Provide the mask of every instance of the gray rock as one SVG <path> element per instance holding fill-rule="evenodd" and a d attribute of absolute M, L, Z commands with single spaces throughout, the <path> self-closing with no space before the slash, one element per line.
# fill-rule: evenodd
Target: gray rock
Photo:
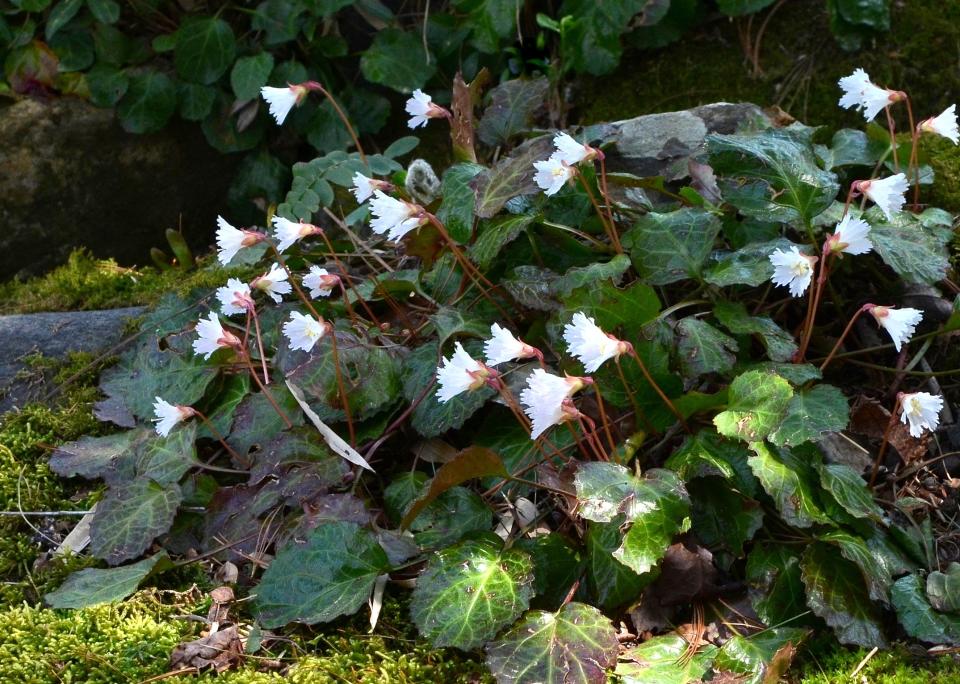
<path fill-rule="evenodd" d="M 97 353 L 106 351 L 121 341 L 124 324 L 128 318 L 139 316 L 145 311 L 145 307 L 131 307 L 112 310 L 0 316 L 0 413 L 45 395 L 53 390 L 37 377 L 22 377 L 31 375 L 23 362 L 24 357 L 36 352 L 51 358 L 64 358 L 70 351 Z"/>
<path fill-rule="evenodd" d="M 197 247 L 208 245 L 214 229 L 217 208 L 223 206 L 236 161 L 211 149 L 197 126 L 175 121 L 161 133 L 139 136 L 122 131 L 111 110 L 97 108 L 82 100 L 66 97 L 46 100 L 22 99 L 0 107 L 0 244 L 0 280 L 16 275 L 38 274 L 64 261 L 72 249 L 83 244 L 100 257 L 112 257 L 125 264 L 148 262 L 150 246 L 165 247 L 164 229 L 182 227 L 190 242 Z"/>

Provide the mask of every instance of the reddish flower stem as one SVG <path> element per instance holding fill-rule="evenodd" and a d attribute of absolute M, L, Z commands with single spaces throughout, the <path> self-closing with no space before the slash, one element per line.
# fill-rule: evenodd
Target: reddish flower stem
<path fill-rule="evenodd" d="M 631 344 L 629 352 L 640 368 L 645 378 L 661 399 L 678 420 L 683 428 L 688 433 L 692 433 L 684 417 L 655 381 L 639 355 Z"/>
<path fill-rule="evenodd" d="M 869 482 L 869 486 L 873 487 L 884 455 L 889 441 L 889 436 L 892 429 L 896 422 L 898 412 L 900 408 L 901 400 L 900 396 L 898 395 L 893 411 L 885 428 L 877 456 L 874 463 Z"/>
<path fill-rule="evenodd" d="M 855 312 L 831 351 L 821 365 L 820 368 L 821 374 L 834 357 L 860 315 L 870 310 L 874 306 L 871 304 L 866 304 Z"/>

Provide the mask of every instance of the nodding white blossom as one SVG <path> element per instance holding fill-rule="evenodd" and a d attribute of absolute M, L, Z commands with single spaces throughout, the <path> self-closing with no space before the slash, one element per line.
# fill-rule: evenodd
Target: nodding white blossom
<path fill-rule="evenodd" d="M 583 363 L 586 372 L 590 373 L 594 372 L 606 361 L 629 351 L 631 345 L 605 332 L 597 325 L 592 317 L 588 317 L 582 312 L 578 312 L 573 315 L 572 322 L 565 326 L 563 334 L 569 352 Z"/>
<path fill-rule="evenodd" d="M 282 125 L 292 108 L 303 100 L 309 91 L 306 85 L 289 85 L 285 87 L 273 87 L 265 86 L 261 88 L 261 95 L 268 104 L 270 113 L 275 119 L 278 125 Z"/>
<path fill-rule="evenodd" d="M 314 346 L 327 332 L 329 325 L 324 321 L 295 311 L 290 313 L 290 317 L 282 326 L 283 332 L 289 341 L 290 348 L 310 352 Z"/>
<path fill-rule="evenodd" d="M 370 209 L 374 217 L 370 224 L 373 231 L 380 234 L 386 234 L 390 240 L 399 241 L 405 235 L 427 221 L 424 215 L 424 210 L 418 205 L 398 200 L 377 189 L 372 200 L 370 200 Z"/>
<path fill-rule="evenodd" d="M 328 297 L 332 291 L 340 282 L 340 277 L 329 273 L 326 269 L 313 265 L 303 279 L 303 285 L 310 289 L 310 296 L 314 298 L 323 297 Z"/>
<path fill-rule="evenodd" d="M 853 218 L 848 212 L 837 225 L 833 234 L 827 239 L 830 250 L 835 253 L 842 253 L 857 255 L 870 252 L 873 248 L 872 242 L 867 237 L 871 229 L 870 225 L 862 219 Z"/>
<path fill-rule="evenodd" d="M 883 179 L 875 179 L 856 182 L 856 188 L 881 209 L 888 220 L 892 220 L 895 215 L 900 212 L 905 202 L 905 194 L 910 186 L 904 173 L 898 173 Z"/>
<path fill-rule="evenodd" d="M 909 429 L 910 435 L 916 438 L 920 437 L 924 429 L 934 431 L 939 423 L 939 414 L 943 407 L 943 398 L 938 395 L 934 395 L 924 392 L 905 394 L 900 396 L 901 414 L 900 421 L 904 424 L 909 423 Z"/>
<path fill-rule="evenodd" d="M 211 311 L 206 319 L 201 318 L 196 327 L 198 335 L 192 346 L 195 354 L 203 355 L 206 360 L 216 351 L 221 348 L 229 348 L 240 349 L 242 344 L 238 338 L 230 332 L 222 327 L 218 316 Z"/>
<path fill-rule="evenodd" d="M 599 151 L 594 148 L 576 141 L 573 137 L 566 133 L 559 133 L 554 137 L 553 142 L 556 149 L 553 155 L 559 159 L 564 163 L 572 166 L 586 160 L 590 160 L 598 156 Z"/>
<path fill-rule="evenodd" d="M 925 120 L 918 125 L 918 129 L 922 132 L 927 132 L 936 134 L 949 139 L 955 144 L 960 143 L 960 130 L 958 130 L 958 122 L 956 112 L 956 105 L 952 104 L 939 115 Z"/>
<path fill-rule="evenodd" d="M 172 429 L 179 423 L 196 415 L 196 411 L 190 407 L 170 404 L 157 395 L 153 405 L 155 418 L 152 421 L 156 423 L 155 430 L 157 434 L 163 437 L 167 437 Z"/>
<path fill-rule="evenodd" d="M 527 385 L 519 395 L 524 411 L 531 421 L 531 439 L 535 440 L 552 426 L 577 417 L 580 415 L 571 400 L 572 395 L 593 381 L 589 377 L 557 376 L 538 368 L 528 377 Z"/>
<path fill-rule="evenodd" d="M 818 258 L 801 254 L 796 246 L 790 248 L 790 252 L 784 252 L 778 248 L 768 258 L 775 269 L 771 279 L 777 286 L 787 286 L 792 297 L 801 297 L 810 284 L 813 272 L 813 265 Z"/>
<path fill-rule="evenodd" d="M 283 267 L 276 263 L 274 263 L 268 272 L 254 279 L 251 283 L 251 287 L 265 293 L 276 303 L 280 303 L 283 300 L 281 295 L 290 293 L 292 289 L 291 285 L 288 281 L 288 273 Z"/>
<path fill-rule="evenodd" d="M 251 296 L 250 286 L 236 278 L 230 278 L 226 285 L 217 289 L 216 296 L 220 303 L 222 313 L 227 316 L 246 313 L 254 308 L 254 303 Z"/>
<path fill-rule="evenodd" d="M 218 248 L 218 259 L 223 266 L 229 264 L 241 248 L 251 246 L 260 242 L 266 238 L 265 234 L 255 231 L 237 229 L 226 221 L 222 216 L 217 216 L 218 228 L 216 232 L 216 240 Z"/>
<path fill-rule="evenodd" d="M 855 108 L 861 110 L 866 120 L 871 121 L 886 107 L 902 99 L 901 93 L 880 87 L 871 82 L 869 76 L 862 68 L 858 68 L 851 75 L 841 78 L 837 83 L 844 92 L 839 101 L 840 106 L 848 109 Z"/>
<path fill-rule="evenodd" d="M 555 154 L 546 160 L 534 162 L 534 166 L 536 170 L 534 180 L 547 196 L 551 196 L 557 193 L 574 175 L 573 167 L 565 163 Z"/>
<path fill-rule="evenodd" d="M 515 337 L 509 330 L 502 327 L 497 322 L 491 325 L 491 338 L 484 342 L 484 352 L 487 365 L 494 366 L 515 359 L 542 358 L 542 353 L 537 349 Z"/>
<path fill-rule="evenodd" d="M 408 122 L 408 127 L 412 129 L 419 127 L 425 127 L 431 118 L 441 118 L 449 116 L 449 112 L 442 107 L 433 103 L 430 95 L 423 93 L 421 89 L 416 89 L 406 103 L 405 108 L 406 113 L 412 115 Z"/>
<path fill-rule="evenodd" d="M 301 221 L 295 222 L 280 216 L 274 216 L 272 221 L 275 229 L 274 236 L 278 242 L 277 247 L 278 251 L 283 252 L 301 239 L 308 236 L 320 234 L 322 229 L 312 224 Z"/>
<path fill-rule="evenodd" d="M 381 180 L 368 177 L 357 171 L 353 177 L 353 186 L 351 190 L 359 204 L 361 204 L 371 197 L 377 189 L 388 191 L 393 188 L 392 184 L 386 181 Z"/>
<path fill-rule="evenodd" d="M 438 388 L 436 394 L 438 400 L 445 403 L 454 397 L 466 391 L 471 391 L 481 388 L 490 377 L 494 377 L 496 372 L 470 356 L 458 341 L 455 345 L 454 354 L 448 358 L 443 358 L 436 374 Z"/>
<path fill-rule="evenodd" d="M 872 306 L 868 309 L 879 325 L 887 331 L 893 341 L 896 351 L 900 351 L 903 343 L 908 342 L 914 333 L 917 326 L 922 319 L 922 311 L 907 307 L 898 309 L 882 306 Z"/>

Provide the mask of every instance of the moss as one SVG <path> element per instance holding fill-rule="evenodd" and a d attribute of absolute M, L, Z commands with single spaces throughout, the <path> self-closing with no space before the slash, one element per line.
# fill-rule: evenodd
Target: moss
<path fill-rule="evenodd" d="M 851 649 L 835 646 L 818 657 L 806 656 L 806 661 L 790 680 L 800 684 L 835 684 L 839 682 L 868 682 L 872 684 L 953 684 L 960 680 L 960 659 L 956 655 L 948 654 L 937 657 L 929 657 L 922 648 L 917 652 L 898 646 L 888 651 L 877 652 L 853 679 L 851 675 L 868 653 L 865 649 Z"/>

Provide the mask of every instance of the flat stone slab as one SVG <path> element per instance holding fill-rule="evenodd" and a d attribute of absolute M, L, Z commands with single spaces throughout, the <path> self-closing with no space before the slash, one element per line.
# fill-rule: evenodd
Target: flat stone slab
<path fill-rule="evenodd" d="M 0 316 L 0 414 L 45 394 L 53 389 L 41 383 L 18 380 L 18 375 L 27 368 L 23 362 L 24 357 L 37 352 L 51 358 L 63 358 L 70 352 L 104 352 L 121 341 L 125 323 L 129 318 L 139 316 L 145 311 L 145 306 L 95 311 L 41 313 Z"/>

